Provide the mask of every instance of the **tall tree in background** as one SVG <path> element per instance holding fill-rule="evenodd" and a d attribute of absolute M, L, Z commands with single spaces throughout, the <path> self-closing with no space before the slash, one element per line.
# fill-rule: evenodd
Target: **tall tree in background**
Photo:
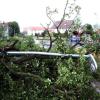
<path fill-rule="evenodd" d="M 0 25 L 0 37 L 1 39 L 4 29 L 2 25 Z"/>
<path fill-rule="evenodd" d="M 85 24 L 84 27 L 86 29 L 83 29 L 87 32 L 93 33 L 93 28 L 91 24 Z"/>
<path fill-rule="evenodd" d="M 20 28 L 17 22 L 15 21 L 11 22 L 8 22 L 9 31 L 9 35 L 12 36 L 16 35 L 20 33 Z"/>

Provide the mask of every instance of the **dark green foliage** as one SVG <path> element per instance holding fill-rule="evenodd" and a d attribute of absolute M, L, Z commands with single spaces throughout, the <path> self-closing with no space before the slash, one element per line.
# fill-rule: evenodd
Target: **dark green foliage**
<path fill-rule="evenodd" d="M 90 34 L 94 33 L 93 32 L 93 28 L 91 24 L 86 24 L 85 27 L 85 31 Z"/>
<path fill-rule="evenodd" d="M 93 41 L 93 43 L 88 45 L 86 45 L 87 50 L 92 53 L 93 52 L 97 53 L 95 54 L 100 54 L 100 34 L 98 34 L 94 32 L 93 32 L 91 36 L 91 37 Z"/>
<path fill-rule="evenodd" d="M 91 86 L 91 84 L 90 83 L 93 78 L 89 68 L 89 64 L 85 58 L 83 57 L 78 58 L 80 59 L 76 59 L 68 58 L 69 59 L 57 58 L 50 59 L 36 58 L 33 59 L 29 56 L 24 56 L 19 58 L 17 57 L 9 57 L 3 56 L 5 57 L 0 58 L 0 99 L 3 100 L 87 100 L 91 99 L 95 100 L 99 100 L 99 95 L 97 95 Z M 0 46 L 1 48 L 6 46 L 6 45 L 10 46 L 9 45 L 16 40 L 18 40 L 18 41 L 14 47 L 18 49 L 20 52 L 20 50 L 29 51 L 43 51 L 45 50 L 41 48 L 37 45 L 36 45 L 32 36 L 28 36 L 30 37 L 14 37 L 9 40 L 0 42 Z M 60 36 L 56 42 L 55 52 L 66 53 L 71 53 L 74 51 L 70 51 L 70 48 L 67 48 L 64 41 Z"/>
<path fill-rule="evenodd" d="M 20 29 L 18 23 L 14 21 L 13 22 L 9 22 L 8 24 L 9 28 L 9 35 L 12 36 L 16 35 L 20 33 Z"/>
<path fill-rule="evenodd" d="M 2 37 L 4 29 L 3 26 L 0 26 L 0 39 Z"/>
<path fill-rule="evenodd" d="M 93 30 L 92 25 L 88 24 L 86 26 L 87 31 L 88 30 L 94 31 Z"/>
<path fill-rule="evenodd" d="M 46 36 L 48 34 L 48 30 L 44 30 L 41 34 L 42 37 Z"/>

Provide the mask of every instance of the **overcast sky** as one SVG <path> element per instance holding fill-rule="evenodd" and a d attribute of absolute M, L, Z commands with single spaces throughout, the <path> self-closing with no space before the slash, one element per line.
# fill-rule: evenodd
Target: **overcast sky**
<path fill-rule="evenodd" d="M 29 26 L 36 26 L 40 25 L 40 23 L 44 24 L 49 23 L 49 21 L 47 17 L 46 16 L 46 7 L 49 6 L 53 9 L 53 8 L 57 8 L 60 14 L 63 11 L 66 0 L 0 0 L 0 21 L 6 21 L 4 22 L 11 21 L 17 21 L 19 24 L 21 28 Z M 81 10 L 81 15 L 83 23 L 89 23 L 94 24 L 99 23 L 100 25 L 100 19 L 99 21 L 100 17 L 100 8 L 99 4 L 100 6 L 99 0 L 77 0 L 79 5 L 80 5 L 82 9 Z M 58 16 L 60 16 L 59 14 Z"/>

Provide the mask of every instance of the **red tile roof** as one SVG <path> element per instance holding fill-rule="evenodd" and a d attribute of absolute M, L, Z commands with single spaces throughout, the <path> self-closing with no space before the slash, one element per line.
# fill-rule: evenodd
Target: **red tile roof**
<path fill-rule="evenodd" d="M 32 30 L 45 30 L 43 27 L 35 26 L 29 28 Z"/>

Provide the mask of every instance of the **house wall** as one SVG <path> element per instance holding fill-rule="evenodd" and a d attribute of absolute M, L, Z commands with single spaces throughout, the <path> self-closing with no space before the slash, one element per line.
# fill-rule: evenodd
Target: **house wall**
<path fill-rule="evenodd" d="M 3 23 L 5 22 L 1 23 L 0 22 L 0 27 L 4 28 L 3 29 L 2 36 L 2 38 L 9 38 L 9 28 L 8 23 Z"/>
<path fill-rule="evenodd" d="M 65 33 L 66 29 L 59 29 L 60 33 Z M 52 32 L 57 33 L 57 29 L 52 29 Z"/>

